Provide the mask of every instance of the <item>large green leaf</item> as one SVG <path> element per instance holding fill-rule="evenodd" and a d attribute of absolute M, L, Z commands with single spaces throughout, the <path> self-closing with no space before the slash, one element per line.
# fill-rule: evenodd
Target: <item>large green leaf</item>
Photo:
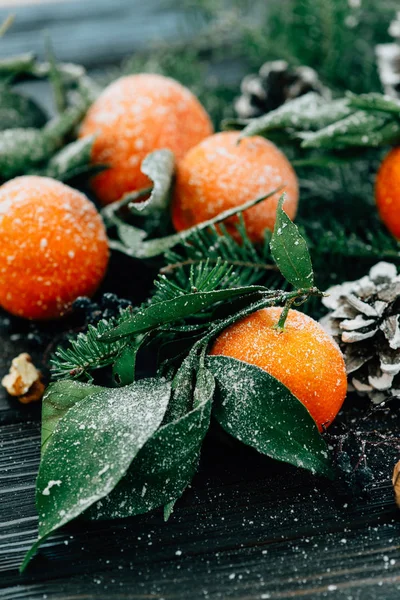
<path fill-rule="evenodd" d="M 244 296 L 258 291 L 263 292 L 269 291 L 264 287 L 260 286 L 249 286 L 230 289 L 219 290 L 210 292 L 200 292 L 188 294 L 169 300 L 152 304 L 147 307 L 140 310 L 130 319 L 101 336 L 100 341 L 109 342 L 120 339 L 127 336 L 148 331 L 161 325 L 182 319 L 197 313 L 219 302 L 240 296 Z"/>
<path fill-rule="evenodd" d="M 271 457 L 309 470 L 317 474 L 331 476 L 332 474 L 327 445 L 318 431 L 316 424 L 303 404 L 282 383 L 262 369 L 230 357 L 220 356 L 213 356 L 207 358 L 207 366 L 215 376 L 217 384 L 214 413 L 218 421 L 227 432 L 246 444 Z"/>
<path fill-rule="evenodd" d="M 297 227 L 289 218 L 283 210 L 283 205 L 285 198 L 283 194 L 278 205 L 275 225 L 270 244 L 271 252 L 272 256 L 283 276 L 296 288 L 308 288 L 313 286 L 314 279 L 312 265 L 310 256 L 306 242 L 299 232 Z"/>
<path fill-rule="evenodd" d="M 42 452 L 43 454 L 53 433 L 58 423 L 70 408 L 88 396 L 103 389 L 99 386 L 68 380 L 54 382 L 48 387 L 43 398 L 42 407 L 42 422 L 41 433 Z"/>
<path fill-rule="evenodd" d="M 129 517 L 146 512 L 175 501 L 183 492 L 192 479 L 196 471 L 203 439 L 208 429 L 215 384 L 214 378 L 208 369 L 199 368 L 196 384 L 193 395 L 194 408 L 184 416 L 161 427 L 149 440 L 133 462 L 127 474 L 110 494 L 92 507 L 85 516 L 94 519 L 109 519 Z"/>
<path fill-rule="evenodd" d="M 170 384 L 160 379 L 145 379 L 119 389 L 103 388 L 100 392 L 90 395 L 73 406 L 58 423 L 48 444 L 40 465 L 36 489 L 37 493 L 36 500 L 39 517 L 39 538 L 27 554 L 21 567 L 22 571 L 39 546 L 50 534 L 82 513 L 97 501 L 110 493 L 126 473 L 136 455 L 161 424 L 170 398 Z"/>

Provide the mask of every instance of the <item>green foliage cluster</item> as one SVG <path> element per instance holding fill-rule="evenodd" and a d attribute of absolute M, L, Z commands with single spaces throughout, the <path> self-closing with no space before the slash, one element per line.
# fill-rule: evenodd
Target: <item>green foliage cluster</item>
<path fill-rule="evenodd" d="M 321 475 L 332 476 L 328 449 L 307 409 L 283 384 L 261 369 L 227 357 L 206 357 L 209 346 L 218 334 L 241 318 L 262 308 L 283 303 L 285 307 L 278 325 L 282 328 L 289 308 L 293 303 L 321 293 L 314 285 L 311 261 L 305 241 L 283 210 L 284 195 L 279 204 L 276 226 L 270 241 L 270 252 L 282 275 L 293 287 L 293 291 L 274 290 L 262 285 L 240 286 L 240 275 L 233 272 L 233 266 L 220 258 L 191 264 L 185 280 L 183 272 L 178 270 L 173 277 L 159 276 L 153 297 L 136 310 L 125 309 L 114 321 L 102 320 L 94 327 L 72 339 L 68 348 L 58 350 L 53 359 L 54 372 L 59 380 L 48 388 L 43 404 L 42 433 L 42 456 L 37 483 L 36 503 L 40 518 L 38 540 L 29 551 L 21 568 L 23 570 L 41 543 L 57 529 L 80 515 L 95 519 L 127 517 L 164 505 L 166 518 L 191 480 L 196 469 L 203 439 L 208 429 L 211 412 L 229 434 L 271 457 L 303 467 Z M 155 376 L 137 380 L 135 370 L 136 356 L 143 346 L 158 348 L 158 364 Z M 76 380 L 92 378 L 95 369 L 113 365 L 114 387 L 101 387 Z M 154 194 L 148 205 L 157 208 L 157 198 Z"/>
<path fill-rule="evenodd" d="M 97 88 L 81 66 L 68 64 L 56 64 L 49 48 L 49 60 L 45 62 L 38 61 L 33 55 L 28 54 L 0 60 L 0 182 L 22 175 L 36 174 L 53 177 L 63 181 L 71 180 L 82 174 L 88 175 L 92 170 L 90 164 L 90 156 L 94 138 L 90 137 L 74 142 L 74 136 L 76 129 L 94 98 Z M 51 120 L 35 101 L 27 97 L 14 87 L 16 83 L 32 78 L 48 80 L 52 88 L 56 107 L 59 112 Z"/>

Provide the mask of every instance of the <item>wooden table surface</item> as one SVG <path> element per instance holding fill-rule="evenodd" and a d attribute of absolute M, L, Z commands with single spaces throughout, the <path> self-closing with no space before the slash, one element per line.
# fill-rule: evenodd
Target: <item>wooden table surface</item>
<path fill-rule="evenodd" d="M 21 577 L 17 570 L 24 554 L 36 537 L 37 519 L 34 504 L 34 488 L 39 459 L 39 408 L 21 405 L 0 390 L 0 600 L 35 599 L 85 600 L 154 599 L 161 600 L 272 599 L 395 600 L 400 598 L 400 515 L 394 504 L 390 476 L 396 455 L 378 450 L 373 465 L 375 480 L 371 494 L 361 499 L 350 497 L 341 485 L 316 478 L 298 469 L 272 461 L 238 444 L 230 444 L 216 428 L 206 441 L 199 472 L 166 525 L 160 512 L 122 521 L 95 523 L 74 522 L 48 540 L 26 573 Z M 98 2 L 73 1 L 15 8 L 16 26 L 1 42 L 2 54 L 33 50 L 42 51 L 40 30 L 46 28 L 52 35 L 59 59 L 83 61 L 90 67 L 114 61 L 162 36 L 168 40 L 181 33 L 179 14 L 158 0 Z M 0 377 L 7 371 L 11 359 L 21 351 L 31 351 L 39 365 L 44 349 L 18 334 L 18 325 L 3 320 L 0 327 Z M 390 421 L 390 427 L 399 422 L 396 414 Z M 0 8 L 0 20 L 10 9 Z"/>

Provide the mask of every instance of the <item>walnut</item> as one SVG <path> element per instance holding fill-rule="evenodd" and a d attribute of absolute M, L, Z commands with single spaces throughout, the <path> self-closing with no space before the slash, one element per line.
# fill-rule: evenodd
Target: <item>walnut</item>
<path fill-rule="evenodd" d="M 29 354 L 22 353 L 13 359 L 10 369 L 9 374 L 4 376 L 1 383 L 6 389 L 10 395 L 18 397 L 19 401 L 25 404 L 40 400 L 43 395 L 45 387 L 42 378 L 41 372 L 35 367 Z"/>

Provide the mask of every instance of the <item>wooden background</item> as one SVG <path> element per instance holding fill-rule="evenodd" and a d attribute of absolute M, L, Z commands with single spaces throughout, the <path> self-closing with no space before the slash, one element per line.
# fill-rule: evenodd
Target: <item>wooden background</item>
<path fill-rule="evenodd" d="M 75 522 L 56 534 L 46 543 L 24 577 L 16 572 L 24 554 L 36 537 L 37 519 L 34 504 L 34 487 L 39 458 L 39 408 L 22 406 L 1 391 L 0 398 L 0 600 L 30 599 L 95 600 L 150 599 L 165 600 L 272 599 L 394 600 L 400 598 L 399 514 L 394 504 L 390 476 L 397 455 L 378 450 L 373 463 L 375 480 L 372 492 L 361 500 L 349 497 L 344 486 L 315 478 L 298 469 L 269 460 L 238 444 L 231 444 L 216 428 L 207 439 L 199 473 L 166 525 L 160 512 L 118 522 L 90 524 Z M 89 68 L 112 64 L 134 51 L 146 48 L 157 40 L 189 39 L 193 33 L 184 24 L 180 11 L 161 0 L 99 0 L 95 2 L 73 0 L 65 2 L 13 7 L 17 18 L 14 28 L 0 42 L 2 56 L 30 50 L 43 54 L 42 30 L 50 31 L 58 59 L 84 62 Z M 11 359 L 21 351 L 31 351 L 39 365 L 44 349 L 19 334 L 20 324 L 0 319 L 0 377 L 7 371 Z M 388 422 L 389 427 L 399 427 L 396 413 Z M 9 13 L 9 8 L 0 8 L 0 20 Z"/>

